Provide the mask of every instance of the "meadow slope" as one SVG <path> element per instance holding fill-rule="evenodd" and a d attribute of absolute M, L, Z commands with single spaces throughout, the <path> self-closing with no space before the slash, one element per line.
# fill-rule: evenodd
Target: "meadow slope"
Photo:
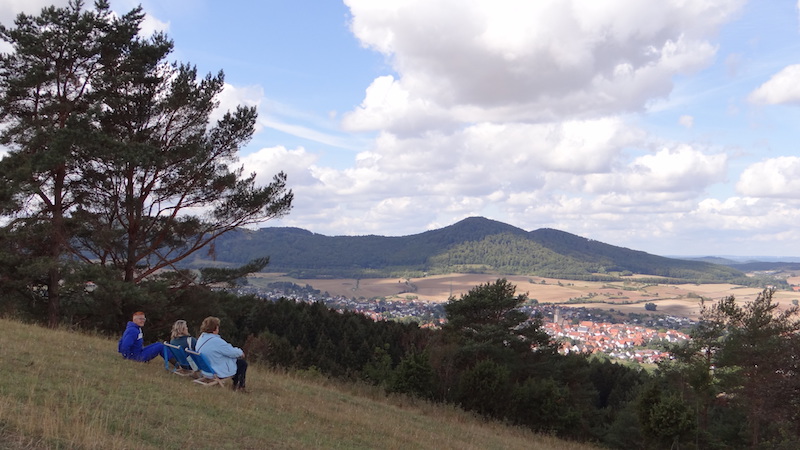
<path fill-rule="evenodd" d="M 521 429 L 479 419 L 455 408 L 399 397 L 387 397 L 373 387 L 335 383 L 310 373 L 283 373 L 252 365 L 248 373 L 249 394 L 239 394 L 226 389 L 204 387 L 165 371 L 160 359 L 144 364 L 122 360 L 117 353 L 115 340 L 66 330 L 50 330 L 1 318 L 0 348 L 3 356 L 3 375 L 0 379 L 0 448 L 169 449 L 173 448 L 300 449 L 317 448 L 380 449 L 591 449 L 590 445 L 567 442 Z"/>

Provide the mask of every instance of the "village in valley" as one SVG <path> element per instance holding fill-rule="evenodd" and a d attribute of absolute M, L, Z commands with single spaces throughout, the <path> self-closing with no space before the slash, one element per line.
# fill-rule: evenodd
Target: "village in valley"
<path fill-rule="evenodd" d="M 573 352 L 595 354 L 600 353 L 605 354 L 614 359 L 633 361 L 639 363 L 656 363 L 669 356 L 668 352 L 658 348 L 664 343 L 676 343 L 688 340 L 689 336 L 685 333 L 672 329 L 664 331 L 626 323 L 616 324 L 604 322 L 600 323 L 587 320 L 580 322 L 576 325 L 562 321 L 544 322 L 544 328 L 548 334 L 561 343 L 560 353 L 568 353 Z"/>
<path fill-rule="evenodd" d="M 688 330 L 697 322 L 688 318 L 663 314 L 651 314 L 640 304 L 641 313 L 623 313 L 612 308 L 603 310 L 584 306 L 568 306 L 533 301 L 521 308 L 532 318 L 538 316 L 542 318 L 543 328 L 559 345 L 559 352 L 563 354 L 572 353 L 601 354 L 613 359 L 641 363 L 656 363 L 670 356 L 665 350 L 666 344 L 673 344 L 689 339 Z M 405 298 L 379 298 L 371 299 L 335 295 L 315 289 L 309 285 L 303 286 L 288 282 L 270 283 L 268 288 L 252 286 L 243 286 L 236 288 L 237 293 L 256 295 L 272 302 L 284 298 L 304 302 L 322 302 L 329 308 L 340 311 L 354 311 L 375 320 L 393 320 L 418 323 L 422 327 L 438 328 L 446 322 L 444 307 L 444 302 L 421 300 L 410 295 Z"/>
<path fill-rule="evenodd" d="M 670 357 L 666 347 L 690 339 L 689 333 L 698 321 L 702 307 L 730 295 L 743 302 L 752 301 L 762 289 L 728 284 L 690 284 L 681 285 L 641 283 L 634 277 L 623 283 L 614 284 L 563 280 L 539 277 L 508 276 L 517 287 L 517 294 L 523 293 L 530 299 L 520 308 L 532 318 L 541 317 L 543 328 L 559 345 L 559 352 L 591 354 L 634 363 L 651 364 Z M 248 277 L 247 283 L 235 289 L 238 294 L 250 294 L 273 301 L 284 298 L 305 302 L 322 302 L 329 308 L 339 311 L 353 311 L 377 321 L 388 320 L 417 323 L 424 328 L 440 328 L 446 321 L 444 306 L 449 298 L 458 298 L 473 287 L 494 280 L 495 276 L 487 274 L 454 274 L 411 279 L 316 279 L 298 280 L 275 274 L 261 273 Z M 800 275 L 772 274 L 786 279 L 791 289 L 776 291 L 775 299 L 785 306 L 797 304 L 800 291 Z"/>

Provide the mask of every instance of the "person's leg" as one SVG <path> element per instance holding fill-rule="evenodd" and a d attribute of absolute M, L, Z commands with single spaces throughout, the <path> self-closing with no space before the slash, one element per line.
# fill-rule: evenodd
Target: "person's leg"
<path fill-rule="evenodd" d="M 157 342 L 146 346 L 143 348 L 141 353 L 138 355 L 137 360 L 142 362 L 146 362 L 151 360 L 160 355 L 163 357 L 163 351 L 164 347 L 162 342 Z"/>
<path fill-rule="evenodd" d="M 232 377 L 233 381 L 233 389 L 245 389 L 245 383 L 247 366 L 247 362 L 243 359 L 237 359 L 236 362 L 237 370 L 234 376 Z"/>

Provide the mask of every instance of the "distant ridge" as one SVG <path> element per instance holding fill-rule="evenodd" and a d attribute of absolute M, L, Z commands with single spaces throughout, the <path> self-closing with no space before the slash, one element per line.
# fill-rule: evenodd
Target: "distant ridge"
<path fill-rule="evenodd" d="M 800 260 L 795 257 L 788 257 L 782 260 L 774 257 L 762 257 L 765 259 L 753 258 L 749 258 L 745 261 L 741 261 L 728 258 L 718 257 L 702 257 L 700 258 L 684 258 L 690 260 L 703 261 L 726 265 L 741 271 L 747 272 L 760 271 L 795 271 L 800 270 Z"/>
<path fill-rule="evenodd" d="M 326 236 L 297 228 L 278 227 L 255 230 L 237 230 L 216 239 L 213 252 L 214 259 L 195 259 L 192 266 L 225 265 L 240 265 L 260 257 L 269 256 L 270 262 L 265 271 L 282 272 L 301 278 L 349 277 L 420 276 L 424 274 L 461 272 L 534 275 L 576 279 L 613 279 L 633 273 L 700 282 L 721 281 L 731 282 L 743 278 L 744 273 L 734 268 L 709 262 L 668 258 L 599 242 L 558 230 L 545 228 L 528 232 L 507 224 L 481 217 L 471 217 L 440 229 L 402 237 L 366 236 Z"/>

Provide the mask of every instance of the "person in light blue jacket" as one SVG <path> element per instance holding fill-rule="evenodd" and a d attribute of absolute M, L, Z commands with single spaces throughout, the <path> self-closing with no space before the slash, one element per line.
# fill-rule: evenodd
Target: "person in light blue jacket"
<path fill-rule="evenodd" d="M 202 322 L 200 335 L 195 346 L 195 350 L 205 356 L 211 366 L 220 378 L 232 377 L 234 390 L 245 391 L 245 379 L 247 367 L 243 350 L 228 343 L 219 335 L 220 327 L 220 318 L 209 316 Z M 210 378 L 214 375 L 204 372 L 203 375 Z"/>

